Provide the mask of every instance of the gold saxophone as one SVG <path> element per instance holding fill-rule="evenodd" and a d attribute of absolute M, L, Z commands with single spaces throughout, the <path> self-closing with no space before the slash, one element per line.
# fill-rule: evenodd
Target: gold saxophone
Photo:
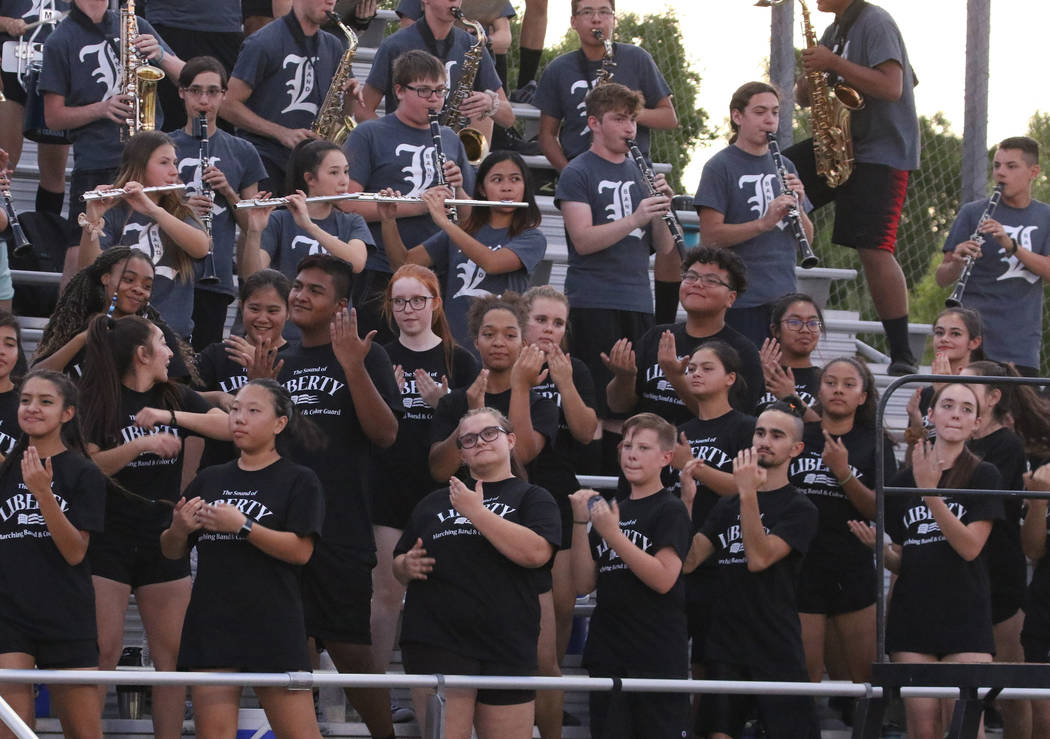
<path fill-rule="evenodd" d="M 597 40 L 603 44 L 604 48 L 604 54 L 601 61 L 601 68 L 595 86 L 599 86 L 607 83 L 613 80 L 614 73 L 613 69 L 617 66 L 614 56 L 614 49 L 612 40 L 604 36 L 604 34 L 600 29 L 594 28 L 591 32 Z"/>
<path fill-rule="evenodd" d="M 811 118 L 817 174 L 824 177 L 829 187 L 835 188 L 846 182 L 853 172 L 853 145 L 850 129 L 850 111 L 860 109 L 865 104 L 862 95 L 855 89 L 845 84 L 836 84 L 833 94 L 829 89 L 826 74 L 820 70 L 806 74 L 810 90 Z M 799 0 L 802 13 L 802 23 L 807 49 L 819 45 L 811 23 L 809 11 L 804 0 Z"/>
<path fill-rule="evenodd" d="M 120 10 L 120 71 L 122 78 L 122 94 L 130 98 L 130 106 L 133 111 L 133 116 L 125 120 L 121 128 L 121 140 L 125 141 L 138 132 L 155 129 L 156 104 L 156 85 L 166 74 L 160 69 L 150 66 L 147 61 L 140 56 L 133 44 L 138 35 L 138 27 L 135 12 L 135 0 L 128 0 L 126 6 Z"/>
<path fill-rule="evenodd" d="M 343 88 L 352 75 L 352 61 L 358 46 L 358 38 L 354 31 L 344 24 L 336 13 L 327 11 L 328 18 L 339 26 L 346 37 L 348 46 L 342 57 L 330 84 L 324 100 L 310 129 L 320 138 L 341 145 L 345 140 L 355 124 L 352 118 L 344 113 L 345 93 Z"/>
<path fill-rule="evenodd" d="M 479 22 L 465 18 L 461 9 L 454 6 L 451 11 L 456 18 L 474 29 L 476 36 L 475 42 L 466 52 L 462 66 L 462 72 L 457 87 L 450 93 L 440 114 L 440 123 L 449 127 L 457 133 L 464 147 L 467 157 L 471 164 L 477 165 L 484 159 L 489 150 L 489 144 L 484 135 L 476 129 L 468 126 L 469 119 L 458 110 L 468 96 L 472 93 L 475 80 L 483 54 L 486 37 L 483 27 Z"/>

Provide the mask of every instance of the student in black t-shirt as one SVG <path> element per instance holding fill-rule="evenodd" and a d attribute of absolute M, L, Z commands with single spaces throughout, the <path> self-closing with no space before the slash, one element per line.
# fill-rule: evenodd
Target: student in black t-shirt
<path fill-rule="evenodd" d="M 803 423 L 791 406 L 778 402 L 762 413 L 756 421 L 752 447 L 741 451 L 733 462 L 733 476 L 739 494 L 718 501 L 694 538 L 685 567 L 688 572 L 714 554 L 717 564 L 720 590 L 705 648 L 705 678 L 719 680 L 804 681 L 805 663 L 796 600 L 796 585 L 800 565 L 817 530 L 818 511 L 787 479 L 791 462 L 803 451 Z M 699 733 L 715 739 L 739 737 L 750 712 L 757 705 L 759 719 L 769 739 L 815 739 L 820 736 L 811 698 L 777 695 L 703 695 L 698 720 Z"/>
<path fill-rule="evenodd" d="M 887 619 L 887 649 L 893 662 L 991 662 L 994 645 L 988 571 L 981 554 L 995 521 L 1003 517 L 1003 505 L 997 496 L 971 496 L 960 498 L 924 495 L 920 496 L 892 496 L 886 500 L 887 531 L 894 542 L 886 559 L 887 567 L 898 573 Z M 913 448 L 913 466 L 901 470 L 889 484 L 896 487 L 1000 489 L 1001 477 L 993 465 L 980 461 L 965 445 L 980 422 L 981 407 L 974 389 L 960 383 L 945 384 L 935 393 L 930 416 L 937 437 L 934 445 L 924 441 Z M 942 738 L 951 702 L 927 698 L 909 698 L 905 700 L 908 736 L 920 739 Z"/>
<path fill-rule="evenodd" d="M 819 413 L 820 422 L 806 424 L 804 452 L 790 464 L 790 482 L 815 505 L 820 514 L 817 533 L 804 560 L 799 580 L 798 605 L 809 677 L 813 682 L 823 679 L 826 664 L 830 678 L 869 682 L 871 665 L 875 660 L 875 620 L 876 576 L 870 550 L 852 536 L 849 522 L 875 519 L 874 483 L 877 464 L 882 464 L 888 479 L 897 470 L 892 444 L 887 438 L 882 461 L 876 459 L 874 426 L 878 395 L 873 376 L 864 364 L 849 356 L 830 360 L 816 378 L 819 384 L 817 403 L 809 410 Z"/>
<path fill-rule="evenodd" d="M 817 395 L 819 367 L 813 365 L 811 355 L 817 347 L 824 325 L 822 310 L 810 296 L 803 293 L 789 293 L 774 303 L 771 309 L 770 336 L 763 343 L 760 353 L 765 384 L 765 394 L 760 398 L 756 410 L 775 400 L 784 400 L 792 396 L 799 398 L 806 407 L 812 406 Z M 807 422 L 819 421 L 819 415 L 809 410 L 802 419 Z"/>
<path fill-rule="evenodd" d="M 21 357 L 21 337 L 18 319 L 9 312 L 0 310 L 0 456 L 5 456 L 11 452 L 20 434 L 18 426 L 17 414 L 19 405 L 17 388 L 11 374 L 17 372 Z"/>
<path fill-rule="evenodd" d="M 377 670 L 385 670 L 390 662 L 406 588 L 393 575 L 391 566 L 394 548 L 419 501 L 438 486 L 430 475 L 428 463 L 431 424 L 438 401 L 452 389 L 468 386 L 476 377 L 479 365 L 472 354 L 456 344 L 446 318 L 438 278 L 432 271 L 420 265 L 408 264 L 397 269 L 387 286 L 384 313 L 395 320 L 398 338 L 384 346 L 392 363 L 404 407 L 404 415 L 399 422 L 397 439 L 393 445 L 380 453 L 372 468 L 376 483 L 372 503 L 372 520 L 377 552 L 377 565 L 373 572 L 373 592 L 371 621 L 373 656 Z"/>
<path fill-rule="evenodd" d="M 122 648 L 125 610 L 133 592 L 149 639 L 152 658 L 158 670 L 174 670 L 183 617 L 190 593 L 189 560 L 169 561 L 160 551 L 159 536 L 170 524 L 172 507 L 180 497 L 184 436 L 192 434 L 228 440 L 230 436 L 225 412 L 212 407 L 194 391 L 170 381 L 166 370 L 172 355 L 159 328 L 140 316 L 128 316 L 115 320 L 101 314 L 92 320 L 88 330 L 83 378 L 81 382 L 83 421 L 89 454 L 104 473 L 111 475 L 136 497 L 110 495 L 106 503 L 105 532 L 92 540 L 89 555 L 95 590 L 101 667 L 115 669 Z M 156 686 L 153 690 L 154 733 L 163 739 L 177 737 L 181 733 L 185 690 L 178 686 Z"/>
<path fill-rule="evenodd" d="M 130 315 L 143 315 L 161 329 L 168 345 L 175 353 L 168 368 L 169 377 L 181 379 L 191 376 L 192 352 L 189 346 L 170 329 L 162 317 L 149 303 L 156 270 L 146 253 L 124 246 L 114 246 L 102 252 L 91 265 L 76 273 L 62 292 L 37 347 L 33 367 L 64 372 L 77 380 L 83 375 L 83 360 L 89 320 L 103 311 L 115 319 Z"/>
<path fill-rule="evenodd" d="M 238 391 L 229 415 L 230 430 L 240 458 L 202 471 L 187 488 L 175 508 L 172 524 L 160 537 L 165 556 L 180 560 L 195 546 L 198 552 L 198 564 L 179 649 L 178 669 L 262 672 L 309 671 L 312 663 L 303 635 L 305 628 L 299 585 L 300 568 L 310 559 L 324 519 L 324 498 L 319 480 L 312 471 L 284 458 L 292 438 L 318 444 L 321 434 L 315 426 L 303 422 L 286 390 L 272 380 L 253 380 Z M 277 737 L 320 737 L 311 693 L 278 687 L 254 688 Z M 212 736 L 236 726 L 241 686 L 194 686 L 192 692 L 197 735 Z"/>
<path fill-rule="evenodd" d="M 1025 553 L 1035 566 L 1024 607 L 1024 623 L 1021 635 L 1025 662 L 1043 664 L 1050 662 L 1050 557 L 1046 556 L 1048 549 L 1048 503 L 1046 499 L 1030 498 L 1026 501 L 1027 511 L 1022 528 L 1022 541 Z M 1032 708 L 1031 737 L 1050 736 L 1050 700 L 1035 700 L 1031 702 Z M 1026 490 L 1050 491 L 1050 464 L 1044 464 L 1032 472 L 1026 474 Z"/>
<path fill-rule="evenodd" d="M 77 412 L 77 391 L 70 379 L 58 373 L 38 370 L 29 374 L 20 386 L 19 425 L 24 435 L 0 466 L 0 572 L 0 669 L 95 669 L 99 665 L 94 598 L 86 555 L 91 535 L 103 529 L 106 480 L 85 456 Z M 83 685 L 53 685 L 49 686 L 66 737 L 102 737 L 97 686 Z M 35 716 L 31 684 L 2 684 L 0 695 L 32 728 Z"/>
<path fill-rule="evenodd" d="M 509 420 L 495 409 L 483 407 L 466 412 L 455 433 L 455 442 L 472 479 L 477 481 L 473 488 L 452 476 L 449 487 L 435 491 L 418 503 L 395 551 L 393 573 L 407 588 L 401 645 L 406 674 L 529 675 L 536 667 L 536 646 L 540 628 L 540 608 L 537 595 L 543 567 L 548 563 L 561 538 L 558 510 L 549 492 L 512 475 L 512 451 L 517 439 Z M 531 738 L 534 714 L 534 690 L 445 690 L 446 702 L 444 735 L 453 739 L 470 739 L 472 725 L 480 739 Z M 417 716 L 425 716 L 426 690 L 412 689 Z"/>
<path fill-rule="evenodd" d="M 685 590 L 681 576 L 683 561 L 689 549 L 690 520 L 686 507 L 662 484 L 661 471 L 670 462 L 675 442 L 675 428 L 654 414 L 642 413 L 624 422 L 620 456 L 621 469 L 631 489 L 628 497 L 608 502 L 595 490 L 581 489 L 571 496 L 573 511 L 572 577 L 577 592 L 584 593 L 597 589 L 597 606 L 591 621 L 583 661 L 591 676 L 682 678 L 688 677 Z M 593 692 L 589 698 L 592 735 L 671 739 L 688 735 L 689 703 L 685 693 L 646 694 Z"/>

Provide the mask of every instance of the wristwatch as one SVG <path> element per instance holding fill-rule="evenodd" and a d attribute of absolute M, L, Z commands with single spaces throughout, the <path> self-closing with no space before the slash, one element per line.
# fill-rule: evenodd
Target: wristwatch
<path fill-rule="evenodd" d="M 238 532 L 238 537 L 242 539 L 246 539 L 252 529 L 254 522 L 253 518 L 247 517 L 244 523 Z"/>

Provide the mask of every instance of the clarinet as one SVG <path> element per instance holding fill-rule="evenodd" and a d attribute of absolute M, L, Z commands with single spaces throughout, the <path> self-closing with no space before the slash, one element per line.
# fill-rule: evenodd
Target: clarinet
<path fill-rule="evenodd" d="M 646 161 L 635 140 L 626 138 L 626 143 L 633 159 L 642 174 L 647 191 L 647 197 L 660 196 L 655 184 L 655 174 Z M 678 219 L 672 211 L 668 211 L 662 217 L 670 232 L 679 256 L 684 258 L 686 247 L 683 232 Z"/>
<path fill-rule="evenodd" d="M 798 199 L 795 195 L 796 205 L 788 211 L 786 217 L 797 246 L 802 268 L 809 269 L 817 266 L 820 261 L 813 250 L 805 233 L 798 205 Z M 774 162 L 780 182 L 782 193 L 791 193 L 787 183 L 787 170 L 776 138 L 776 134 L 772 132 L 766 132 L 770 152 Z"/>
<path fill-rule="evenodd" d="M 993 216 L 1002 196 L 1003 184 L 999 182 L 989 198 L 989 201 L 969 240 L 976 242 L 979 246 L 983 246 L 986 237 L 980 231 L 980 227 Z M 958 307 L 962 305 L 962 297 L 970 278 L 975 261 L 975 257 L 967 256 L 962 272 L 954 287 L 952 292 L 945 302 L 946 307 Z"/>
<path fill-rule="evenodd" d="M 448 186 L 445 177 L 443 168 L 446 158 L 443 152 L 440 129 L 439 118 L 439 112 L 431 109 L 428 114 L 430 131 L 434 146 L 434 161 L 436 173 L 436 183 L 440 186 Z M 446 208 L 448 216 L 451 222 L 458 224 L 458 211 L 454 205 Z"/>
<path fill-rule="evenodd" d="M 201 113 L 197 119 L 196 124 L 198 128 L 200 140 L 199 158 L 201 177 L 201 194 L 213 201 L 214 197 L 212 188 L 205 179 L 203 173 L 210 161 L 210 144 L 208 136 L 207 114 Z M 200 216 L 207 234 L 211 237 L 213 213 L 210 209 Z"/>
<path fill-rule="evenodd" d="M 13 206 L 12 198 L 9 186 L 5 183 L 0 191 L 0 199 L 2 199 L 4 209 L 8 219 L 14 241 L 13 256 L 20 256 L 33 247 L 24 232 L 18 219 Z"/>

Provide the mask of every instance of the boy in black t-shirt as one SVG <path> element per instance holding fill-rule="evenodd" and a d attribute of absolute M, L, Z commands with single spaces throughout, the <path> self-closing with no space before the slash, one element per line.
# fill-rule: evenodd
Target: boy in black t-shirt
<path fill-rule="evenodd" d="M 796 583 L 802 559 L 817 530 L 818 509 L 788 482 L 789 463 L 803 451 L 803 422 L 786 404 L 778 403 L 757 418 L 752 448 L 741 451 L 735 460 L 733 474 L 740 494 L 719 500 L 694 538 L 685 567 L 688 572 L 712 555 L 716 555 L 722 596 L 715 605 L 706 648 L 706 678 L 717 680 L 762 680 L 807 681 L 807 676 L 795 596 Z M 768 739 L 813 739 L 820 737 L 811 697 L 776 696 L 703 695 L 696 733 L 715 739 L 739 737 L 754 701 Z"/>
<path fill-rule="evenodd" d="M 591 676 L 658 678 L 686 678 L 688 674 L 685 592 L 681 574 L 683 560 L 689 546 L 690 518 L 685 506 L 662 485 L 661 470 L 670 463 L 675 443 L 675 428 L 654 414 L 643 413 L 626 420 L 620 458 L 623 474 L 631 488 L 628 498 L 606 502 L 597 491 L 583 488 L 570 496 L 573 510 L 572 579 L 577 593 L 588 593 L 597 587 L 598 603 L 592 618 L 583 661 Z M 608 694 L 594 691 L 589 699 L 592 736 L 676 738 L 688 735 L 689 703 L 685 693 Z"/>

